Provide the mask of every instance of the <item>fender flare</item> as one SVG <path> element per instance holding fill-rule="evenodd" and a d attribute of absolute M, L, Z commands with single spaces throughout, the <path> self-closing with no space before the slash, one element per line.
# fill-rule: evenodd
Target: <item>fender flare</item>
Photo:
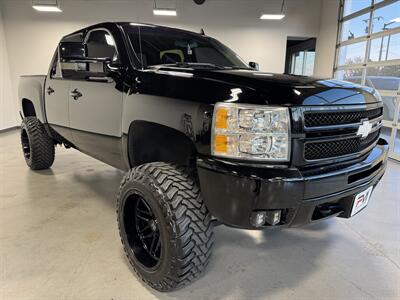
<path fill-rule="evenodd" d="M 191 139 L 181 131 L 167 126 L 152 122 L 137 120 L 132 122 L 129 127 L 127 146 L 128 158 L 130 167 L 132 167 L 146 163 L 161 161 L 183 165 L 187 167 L 192 167 L 195 162 L 196 153 L 197 153 L 195 145 Z"/>

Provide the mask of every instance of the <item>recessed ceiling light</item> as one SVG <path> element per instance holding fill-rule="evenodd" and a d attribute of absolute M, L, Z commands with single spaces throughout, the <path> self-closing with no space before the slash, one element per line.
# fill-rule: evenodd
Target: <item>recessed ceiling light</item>
<path fill-rule="evenodd" d="M 177 16 L 177 11 L 172 9 L 157 9 L 159 8 L 155 9 L 154 8 L 153 13 L 154 15 L 165 16 Z"/>
<path fill-rule="evenodd" d="M 260 19 L 265 20 L 280 20 L 284 18 L 286 16 L 283 14 L 265 14 L 261 15 Z"/>
<path fill-rule="evenodd" d="M 58 6 L 54 5 L 34 5 L 32 6 L 35 10 L 39 11 L 46 12 L 62 12 L 62 11 Z"/>

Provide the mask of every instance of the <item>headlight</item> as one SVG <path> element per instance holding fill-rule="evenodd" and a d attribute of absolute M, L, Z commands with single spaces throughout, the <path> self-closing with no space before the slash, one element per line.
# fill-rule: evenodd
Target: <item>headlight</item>
<path fill-rule="evenodd" d="M 216 156 L 252 160 L 277 161 L 289 161 L 290 142 L 289 135 L 290 121 L 288 108 L 279 108 L 264 106 L 251 105 L 228 103 L 217 103 L 214 108 L 212 136 L 212 154 Z"/>

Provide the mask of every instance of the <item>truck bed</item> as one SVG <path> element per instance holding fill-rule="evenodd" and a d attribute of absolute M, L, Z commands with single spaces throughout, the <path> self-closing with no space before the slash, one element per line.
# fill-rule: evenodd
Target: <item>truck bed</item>
<path fill-rule="evenodd" d="M 46 122 L 46 115 L 44 109 L 44 87 L 46 79 L 46 75 L 22 75 L 19 80 L 18 97 L 23 101 L 19 101 L 20 110 L 25 116 L 24 109 L 24 99 L 29 99 L 34 105 L 37 118 L 42 122 Z"/>

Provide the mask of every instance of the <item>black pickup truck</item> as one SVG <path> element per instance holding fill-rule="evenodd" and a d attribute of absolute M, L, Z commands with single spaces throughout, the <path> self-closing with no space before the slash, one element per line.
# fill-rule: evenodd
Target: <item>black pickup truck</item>
<path fill-rule="evenodd" d="M 74 148 L 110 165 L 127 172 L 121 184 L 117 200 L 117 217 L 121 238 L 127 257 L 140 278 L 158 291 L 167 291 L 189 283 L 199 275 L 209 262 L 213 245 L 213 226 L 218 223 L 239 228 L 260 229 L 301 226 L 335 216 L 349 218 L 367 206 L 373 189 L 384 174 L 388 149 L 387 142 L 379 137 L 382 124 L 383 107 L 381 97 L 374 89 L 347 82 L 260 72 L 256 63 L 247 64 L 236 54 L 218 41 L 203 34 L 148 24 L 128 23 L 102 23 L 75 32 L 62 38 L 55 52 L 47 76 L 22 76 L 19 88 L 20 110 L 22 119 L 21 138 L 24 157 L 29 167 L 34 170 L 50 168 L 54 161 L 56 144 Z"/>

